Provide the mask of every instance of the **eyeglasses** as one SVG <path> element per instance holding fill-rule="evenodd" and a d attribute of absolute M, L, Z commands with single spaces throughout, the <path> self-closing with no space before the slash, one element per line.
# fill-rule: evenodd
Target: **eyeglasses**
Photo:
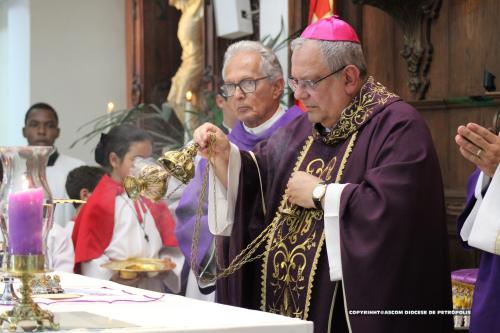
<path fill-rule="evenodd" d="M 344 69 L 348 65 L 345 65 L 340 68 L 321 78 L 317 80 L 299 80 L 292 77 L 288 78 L 288 84 L 292 91 L 294 92 L 300 87 L 305 90 L 311 91 L 315 89 L 320 82 L 333 75 Z"/>
<path fill-rule="evenodd" d="M 265 79 L 269 77 L 269 75 L 255 79 L 244 79 L 237 83 L 224 83 L 220 88 L 222 96 L 227 98 L 233 96 L 236 90 L 236 87 L 239 87 L 242 92 L 246 94 L 247 93 L 251 93 L 255 92 L 256 88 L 257 82 L 258 81 Z"/>

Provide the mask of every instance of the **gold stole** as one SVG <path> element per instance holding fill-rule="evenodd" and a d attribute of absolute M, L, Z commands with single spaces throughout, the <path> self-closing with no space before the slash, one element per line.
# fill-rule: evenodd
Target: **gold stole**
<path fill-rule="evenodd" d="M 290 204 L 287 195 L 283 194 L 280 206 L 276 213 L 272 223 L 279 226 L 274 232 L 271 231 L 268 237 L 262 265 L 261 298 L 261 310 L 307 320 L 315 273 L 324 239 L 323 210 L 307 209 Z M 355 131 L 344 150 L 340 149 L 338 153 L 328 161 L 318 158 L 307 160 L 307 155 L 314 141 L 312 135 L 307 139 L 292 171 L 301 170 L 319 177 L 328 183 L 339 182 L 342 176 L 345 165 L 354 145 L 357 135 Z"/>

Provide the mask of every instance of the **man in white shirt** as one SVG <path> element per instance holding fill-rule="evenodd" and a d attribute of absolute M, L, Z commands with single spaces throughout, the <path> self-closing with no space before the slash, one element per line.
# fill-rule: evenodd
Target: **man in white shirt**
<path fill-rule="evenodd" d="M 31 106 L 26 113 L 25 118 L 25 125 L 22 130 L 24 136 L 27 140 L 29 146 L 54 146 L 55 140 L 60 136 L 59 120 L 57 113 L 53 107 L 46 103 L 36 103 Z M 60 154 L 55 147 L 49 159 L 46 171 L 47 179 L 53 199 L 69 199 L 65 189 L 65 184 L 68 173 L 75 168 L 85 164 L 83 161 L 66 155 Z M 67 204 L 58 204 L 55 209 L 53 222 L 59 224 L 64 227 L 66 223 L 72 219 L 75 212 L 74 206 Z"/>

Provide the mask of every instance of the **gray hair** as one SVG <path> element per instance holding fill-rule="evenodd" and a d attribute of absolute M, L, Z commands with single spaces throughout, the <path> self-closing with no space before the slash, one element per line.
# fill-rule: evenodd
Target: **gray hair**
<path fill-rule="evenodd" d="M 367 74 L 367 69 L 361 45 L 357 43 L 346 41 L 337 41 L 315 40 L 308 39 L 299 37 L 293 40 L 291 44 L 291 49 L 293 51 L 301 47 L 308 41 L 313 41 L 319 43 L 319 47 L 323 57 L 331 71 L 334 71 L 344 66 L 352 64 L 360 70 L 360 75 L 363 79 Z"/>
<path fill-rule="evenodd" d="M 266 47 L 260 42 L 247 40 L 243 40 L 230 45 L 225 53 L 224 58 L 223 64 L 222 73 L 223 80 L 225 80 L 225 72 L 226 66 L 230 59 L 239 53 L 244 52 L 255 52 L 259 54 L 261 58 L 261 70 L 264 75 L 268 75 L 270 81 L 275 81 L 283 78 L 283 71 L 280 63 L 275 53 L 270 49 Z"/>

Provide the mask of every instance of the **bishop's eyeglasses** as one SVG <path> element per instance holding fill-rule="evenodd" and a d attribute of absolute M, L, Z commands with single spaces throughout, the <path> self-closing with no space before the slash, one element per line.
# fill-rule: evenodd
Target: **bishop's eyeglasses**
<path fill-rule="evenodd" d="M 224 83 L 220 88 L 222 96 L 227 98 L 233 96 L 236 90 L 236 87 L 239 87 L 242 92 L 246 94 L 247 93 L 251 93 L 255 92 L 257 84 L 257 82 L 261 80 L 266 79 L 270 76 L 269 75 L 255 79 L 244 79 L 237 83 Z"/>
<path fill-rule="evenodd" d="M 315 90 L 315 89 L 320 82 L 333 75 L 344 69 L 348 65 L 345 65 L 325 76 L 320 78 L 317 80 L 299 80 L 295 78 L 292 77 L 288 78 L 288 84 L 292 91 L 294 92 L 300 87 L 305 90 L 311 91 Z"/>

